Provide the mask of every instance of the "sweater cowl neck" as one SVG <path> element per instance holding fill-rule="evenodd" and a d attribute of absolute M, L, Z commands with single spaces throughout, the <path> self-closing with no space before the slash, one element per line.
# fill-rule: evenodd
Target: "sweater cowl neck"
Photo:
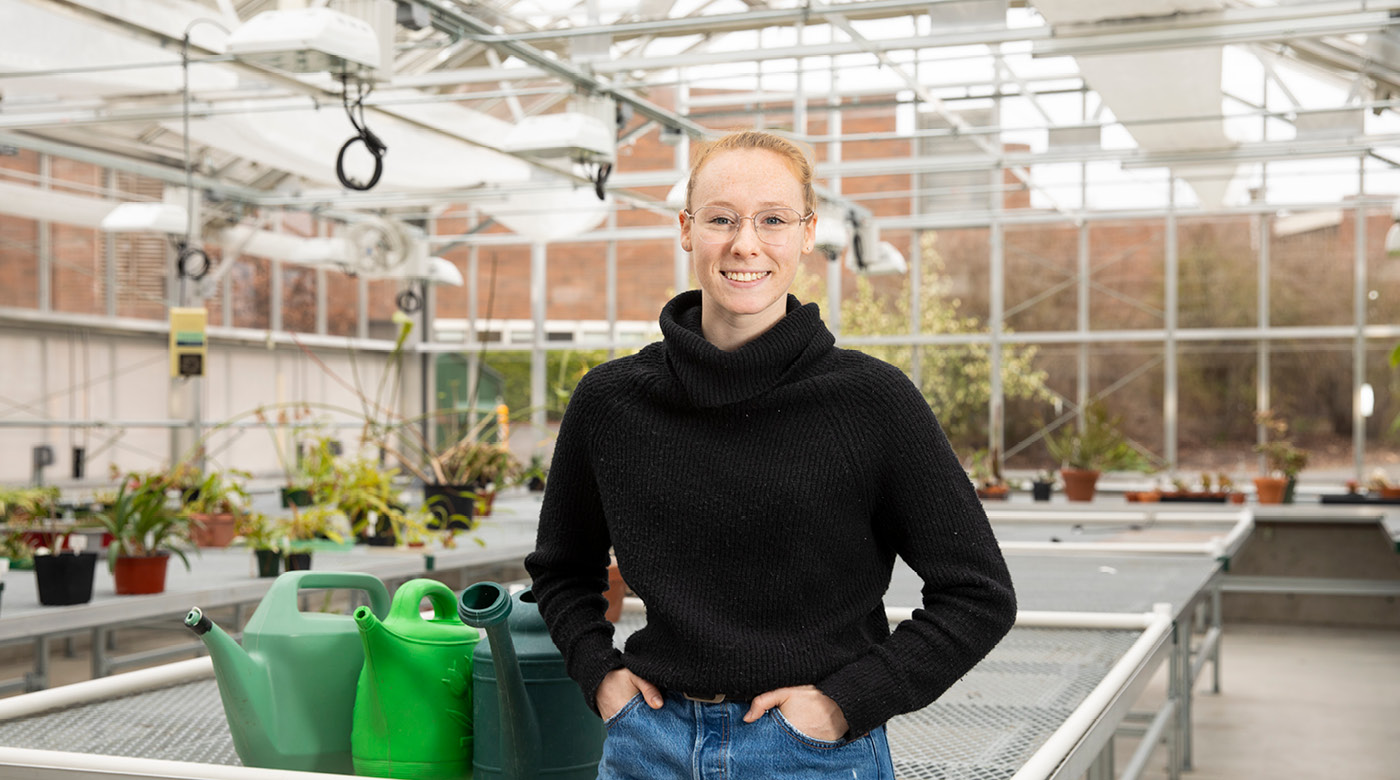
<path fill-rule="evenodd" d="M 819 308 L 815 303 L 801 304 L 794 295 L 787 295 L 785 316 L 766 332 L 733 352 L 720 349 L 703 338 L 701 324 L 701 293 L 697 289 L 676 295 L 662 310 L 659 321 L 664 339 L 668 364 L 693 403 L 700 408 L 718 407 L 752 399 L 772 389 L 827 353 L 834 344 L 834 338 L 821 320 Z"/>

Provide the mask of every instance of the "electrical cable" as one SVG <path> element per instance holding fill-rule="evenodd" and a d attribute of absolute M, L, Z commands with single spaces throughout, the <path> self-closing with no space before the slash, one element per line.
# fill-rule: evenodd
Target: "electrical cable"
<path fill-rule="evenodd" d="M 186 202 L 186 234 L 183 242 L 177 244 L 178 255 L 177 272 L 181 283 L 179 303 L 184 304 L 184 282 L 185 278 L 202 279 L 210 269 L 210 259 L 203 250 L 195 247 L 195 227 L 193 165 L 190 138 L 190 114 L 191 92 L 189 78 L 191 31 L 197 24 L 204 23 L 211 24 L 229 35 L 229 30 L 216 20 L 202 17 L 191 20 L 186 26 L 181 44 L 182 90 L 182 137 L 185 174 Z M 196 253 L 203 259 L 198 275 L 187 274 L 187 260 Z"/>
<path fill-rule="evenodd" d="M 357 82 L 357 94 L 353 105 L 349 97 L 350 88 L 348 74 L 342 73 L 342 98 L 346 113 L 357 134 L 345 142 L 339 150 L 336 163 L 336 175 L 342 185 L 355 191 L 366 191 L 374 187 L 379 181 L 383 172 L 383 158 L 387 151 L 387 146 L 368 128 L 364 115 L 364 100 L 371 90 L 362 82 Z M 347 151 L 357 143 L 362 143 L 374 160 L 374 170 L 368 182 L 360 182 L 348 176 L 345 171 L 344 164 Z"/>
<path fill-rule="evenodd" d="M 606 183 L 612 172 L 614 166 L 610 163 L 605 163 L 597 166 L 593 177 L 594 191 L 600 201 L 606 201 Z"/>
<path fill-rule="evenodd" d="M 424 296 L 421 294 L 411 286 L 399 292 L 395 299 L 397 307 L 402 311 L 409 314 L 415 313 L 422 309 L 424 304 Z"/>

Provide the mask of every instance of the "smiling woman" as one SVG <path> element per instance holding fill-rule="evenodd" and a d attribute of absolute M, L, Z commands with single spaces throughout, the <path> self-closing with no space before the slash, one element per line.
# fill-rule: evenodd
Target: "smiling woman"
<path fill-rule="evenodd" d="M 927 403 L 902 371 L 860 352 L 837 349 L 816 305 L 788 295 L 801 255 L 814 249 L 812 166 L 798 146 L 771 134 L 749 131 L 724 137 L 697 156 L 678 221 L 700 288 L 675 296 L 660 313 L 663 341 L 589 371 L 575 388 L 561 425 L 540 516 L 536 551 L 526 559 L 542 614 L 589 704 L 608 724 L 599 773 L 601 779 L 690 777 L 692 767 L 720 764 L 735 777 L 893 779 L 884 722 L 933 701 L 987 653 L 1010 628 L 1016 609 L 1009 576 L 983 510 Z M 604 613 L 610 546 L 626 583 L 646 604 L 648 623 L 616 651 Z M 882 603 L 897 554 L 924 578 L 925 606 L 890 633 Z"/>
<path fill-rule="evenodd" d="M 814 249 L 816 217 L 811 164 L 796 146 L 768 134 L 751 131 L 729 135 L 704 151 L 695 162 L 687 192 L 687 209 L 679 213 L 682 248 L 690 254 L 702 297 L 702 328 L 705 338 L 722 350 L 734 350 L 770 328 L 785 312 L 785 301 L 802 255 Z"/>

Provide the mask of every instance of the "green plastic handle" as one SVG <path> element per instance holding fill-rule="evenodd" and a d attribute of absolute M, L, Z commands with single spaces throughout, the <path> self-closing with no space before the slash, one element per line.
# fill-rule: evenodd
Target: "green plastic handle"
<path fill-rule="evenodd" d="M 434 620 L 446 620 L 458 623 L 455 592 L 440 581 L 424 578 L 419 578 L 407 582 L 396 591 L 389 615 L 389 620 L 421 620 L 420 606 L 423 599 L 428 598 L 433 606 Z"/>
<path fill-rule="evenodd" d="M 275 580 L 264 599 L 271 613 L 287 619 L 301 614 L 297 604 L 297 597 L 300 589 L 322 588 L 360 590 L 368 593 L 371 611 L 382 620 L 389 614 L 390 598 L 386 587 L 380 579 L 372 575 L 358 572 L 310 571 L 285 572 Z"/>

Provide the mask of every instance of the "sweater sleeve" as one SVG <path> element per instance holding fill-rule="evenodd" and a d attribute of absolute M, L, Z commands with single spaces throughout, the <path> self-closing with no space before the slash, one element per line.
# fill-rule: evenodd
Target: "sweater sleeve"
<path fill-rule="evenodd" d="M 600 496 L 591 463 L 592 430 L 598 423 L 604 399 L 590 371 L 577 386 L 564 415 L 556 443 L 539 518 L 536 548 L 524 561 L 533 582 L 532 588 L 552 638 L 565 657 L 568 673 L 580 685 L 590 708 L 597 712 L 596 691 L 606 673 L 622 666 L 621 653 L 613 646 L 613 625 L 605 619 L 610 541 Z"/>
<path fill-rule="evenodd" d="M 861 735 L 896 715 L 917 710 L 938 698 L 988 653 L 1013 626 L 1017 606 L 1008 570 L 979 499 L 925 399 L 906 377 L 887 374 L 885 387 L 870 393 L 875 402 L 866 406 L 863 422 L 867 431 L 883 431 L 875 439 L 860 435 L 866 446 L 857 448 L 875 470 L 872 526 L 922 579 L 922 605 L 885 640 L 820 682 L 818 687 L 841 706 L 853 736 Z"/>

